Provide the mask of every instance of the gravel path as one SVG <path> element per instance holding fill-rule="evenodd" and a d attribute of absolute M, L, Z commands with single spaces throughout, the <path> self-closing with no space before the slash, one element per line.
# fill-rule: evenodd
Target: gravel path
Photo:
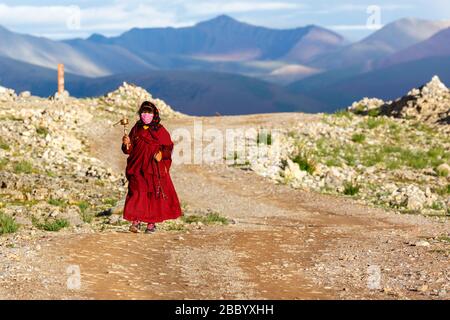
<path fill-rule="evenodd" d="M 195 210 L 212 210 L 232 220 L 231 224 L 224 226 L 212 226 L 190 231 L 159 231 L 150 235 L 115 232 L 47 235 L 32 244 L 18 248 L 15 256 L 29 268 L 22 273 L 31 280 L 0 288 L 0 296 L 14 298 L 141 299 L 374 299 L 449 299 L 450 284 L 449 243 L 438 239 L 450 230 L 448 220 L 408 215 L 398 215 L 359 204 L 350 199 L 312 193 L 276 184 L 250 171 L 224 165 L 191 165 L 172 166 L 172 177 L 180 199 Z M 296 113 L 242 116 L 177 119 L 164 123 L 169 130 L 182 127 L 192 130 L 192 121 L 202 119 L 204 127 L 214 127 L 222 130 L 232 127 L 257 126 L 287 126 L 292 121 L 316 121 L 318 116 Z M 93 154 L 107 162 L 116 170 L 122 171 L 127 157 L 120 152 L 121 130 L 104 128 L 100 141 L 93 141 Z M 81 273 L 81 287 L 74 290 L 67 290 L 68 266 L 77 266 Z M 3 279 L 10 279 L 11 270 L 1 270 Z"/>

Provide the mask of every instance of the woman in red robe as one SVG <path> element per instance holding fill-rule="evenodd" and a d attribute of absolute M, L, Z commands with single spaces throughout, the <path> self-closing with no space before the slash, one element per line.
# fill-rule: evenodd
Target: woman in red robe
<path fill-rule="evenodd" d="M 140 118 L 130 131 L 129 135 L 124 135 L 122 143 L 122 151 L 128 155 L 126 170 L 126 177 L 128 181 L 128 189 L 124 209 L 124 219 L 131 221 L 130 232 L 138 233 L 140 222 L 147 222 L 146 234 L 156 230 L 156 223 L 180 217 L 182 213 L 178 197 L 169 173 L 172 162 L 171 156 L 174 145 L 168 132 L 160 123 L 159 111 L 152 102 L 145 101 L 141 106 L 138 112 Z"/>

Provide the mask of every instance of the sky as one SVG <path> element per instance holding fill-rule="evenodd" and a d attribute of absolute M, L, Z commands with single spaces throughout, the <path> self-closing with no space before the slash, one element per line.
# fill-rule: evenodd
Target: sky
<path fill-rule="evenodd" d="M 198 22 L 208 20 L 222 14 L 226 14 L 242 22 L 278 29 L 288 29 L 313 24 L 331 29 L 341 34 L 351 41 L 357 41 L 384 25 L 395 20 L 406 17 L 412 17 L 433 20 L 450 20 L 450 0 L 376 0 L 372 1 L 290 0 L 275 1 L 271 0 L 152 0 L 145 1 L 127 0 L 95 0 L 25 1 L 11 0 L 9 1 L 0 1 L 0 25 L 16 32 L 42 36 L 54 39 L 85 38 L 94 33 L 98 33 L 108 36 L 118 35 L 134 27 L 180 27 L 191 26 Z"/>

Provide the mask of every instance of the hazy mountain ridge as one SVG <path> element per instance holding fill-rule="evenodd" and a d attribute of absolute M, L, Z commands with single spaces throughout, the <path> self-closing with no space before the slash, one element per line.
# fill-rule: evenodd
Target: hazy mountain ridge
<path fill-rule="evenodd" d="M 360 41 L 334 51 L 327 53 L 318 57 L 311 62 L 312 66 L 330 70 L 331 69 L 341 68 L 358 65 L 364 70 L 371 71 L 373 62 L 384 58 L 399 51 L 409 47 L 427 39 L 443 29 L 450 26 L 450 21 L 430 21 L 413 18 L 404 18 L 388 24 L 379 30 Z"/>
<path fill-rule="evenodd" d="M 446 27 L 450 25 L 450 21 L 440 21 L 436 22 L 417 19 L 402 19 L 386 26 L 365 39 L 359 42 L 341 50 L 342 56 L 338 53 L 335 60 L 330 56 L 321 57 L 331 64 L 342 66 L 289 84 L 288 88 L 294 92 L 303 94 L 318 100 L 327 105 L 330 111 L 342 108 L 354 101 L 367 96 L 385 99 L 392 99 L 403 94 L 408 88 L 416 87 L 430 79 L 433 75 L 437 75 L 447 82 L 450 77 L 448 66 L 450 62 L 450 53 L 447 47 L 450 42 L 450 33 Z M 352 51 L 357 51 L 358 55 L 352 56 Z M 422 42 L 417 40 L 425 38 Z"/>
<path fill-rule="evenodd" d="M 329 112 L 344 108 L 353 102 L 361 99 L 364 97 L 377 97 L 386 100 L 394 99 L 399 96 L 401 96 L 412 87 L 417 87 L 426 82 L 434 75 L 438 75 L 445 83 L 450 83 L 450 56 L 444 57 L 433 57 L 425 59 L 403 63 L 365 73 L 354 75 L 344 75 L 342 79 L 334 73 L 330 72 L 326 79 L 321 78 L 321 75 L 315 76 L 315 83 L 310 86 L 298 86 L 298 82 L 287 87 L 294 92 L 303 94 L 324 104 Z M 309 82 L 306 78 L 302 83 Z"/>
<path fill-rule="evenodd" d="M 130 73 L 98 78 L 89 78 L 67 73 L 65 86 L 72 96 L 79 97 L 101 96 L 113 90 L 125 81 L 139 85 L 161 97 L 182 112 L 194 115 L 213 115 L 217 112 L 223 114 L 241 114 L 289 111 L 302 111 L 313 112 L 325 108 L 322 104 L 301 94 L 292 93 L 284 87 L 237 74 L 199 71 L 182 71 L 159 70 L 148 73 Z M 33 94 L 46 97 L 53 96 L 57 89 L 56 79 L 56 72 L 50 69 L 32 65 L 11 59 L 0 57 L 0 85 L 12 88 L 18 92 L 29 91 Z"/>
<path fill-rule="evenodd" d="M 79 88 L 74 91 L 77 96 L 97 96 L 102 95 L 118 86 L 124 81 L 135 84 L 152 92 L 169 102 L 173 107 L 181 112 L 192 115 L 214 115 L 218 113 L 223 115 L 242 114 L 296 111 L 313 112 L 325 108 L 322 104 L 304 95 L 292 93 L 284 87 L 237 74 L 197 71 L 177 70 L 179 71 L 154 71 L 150 73 L 138 74 L 125 74 L 97 79 L 93 79 L 81 84 Z"/>
<path fill-rule="evenodd" d="M 134 53 L 140 55 L 144 52 L 151 52 L 161 54 L 178 55 L 214 54 L 223 55 L 251 51 L 254 55 L 249 57 L 250 59 L 269 60 L 281 59 L 288 54 L 292 61 L 296 56 L 290 52 L 304 37 L 308 36 L 320 44 L 323 42 L 325 47 L 337 47 L 345 43 L 344 39 L 334 32 L 315 26 L 309 26 L 292 29 L 279 30 L 256 26 L 241 22 L 225 15 L 221 15 L 211 20 L 200 22 L 193 26 L 180 28 L 150 28 L 142 29 L 134 28 L 117 37 L 108 38 L 96 36 L 87 40 L 104 44 L 108 43 L 122 46 L 127 48 Z M 321 34 L 326 33 L 328 37 L 322 36 L 323 40 L 318 37 L 314 37 L 315 33 Z"/>
<path fill-rule="evenodd" d="M 446 56 L 450 56 L 450 27 L 435 34 L 431 37 L 425 40 L 407 48 L 396 53 L 384 59 L 378 63 L 378 67 L 382 68 L 405 62 L 420 60 L 433 57 Z"/>
<path fill-rule="evenodd" d="M 0 28 L 0 69 L 2 73 L 0 85 L 12 87 L 18 91 L 28 90 L 35 94 L 46 96 L 52 95 L 56 89 L 56 64 L 62 61 L 66 66 L 66 88 L 75 96 L 101 95 L 124 81 L 136 82 L 149 90 L 156 90 L 189 114 L 206 114 L 236 112 L 244 113 L 286 111 L 333 111 L 365 96 L 376 96 L 387 99 L 400 95 L 409 87 L 415 87 L 436 73 L 446 82 L 448 76 L 446 66 L 450 50 L 447 45 L 450 32 L 443 30 L 450 22 L 415 19 L 402 19 L 389 24 L 361 41 L 349 45 L 346 40 L 334 32 L 315 26 L 278 30 L 256 26 L 238 21 L 225 14 L 190 27 L 132 29 L 119 36 L 109 38 L 95 33 L 86 40 L 80 39 L 57 41 L 14 33 L 4 28 Z M 268 94 L 261 95 L 260 90 L 267 90 Z M 227 104 L 234 107 L 226 109 Z"/>

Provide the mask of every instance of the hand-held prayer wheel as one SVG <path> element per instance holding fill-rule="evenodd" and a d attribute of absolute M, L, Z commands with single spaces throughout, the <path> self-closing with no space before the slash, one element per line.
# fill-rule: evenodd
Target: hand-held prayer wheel
<path fill-rule="evenodd" d="M 124 135 L 128 134 L 127 133 L 127 126 L 129 123 L 129 119 L 125 117 L 122 118 L 122 119 L 113 125 L 113 126 L 117 126 L 115 125 L 119 124 L 123 126 L 124 126 Z"/>
<path fill-rule="evenodd" d="M 124 117 L 125 118 L 121 119 L 120 124 L 124 126 L 124 134 L 127 134 L 127 127 L 129 123 L 129 120 L 128 119 Z"/>

